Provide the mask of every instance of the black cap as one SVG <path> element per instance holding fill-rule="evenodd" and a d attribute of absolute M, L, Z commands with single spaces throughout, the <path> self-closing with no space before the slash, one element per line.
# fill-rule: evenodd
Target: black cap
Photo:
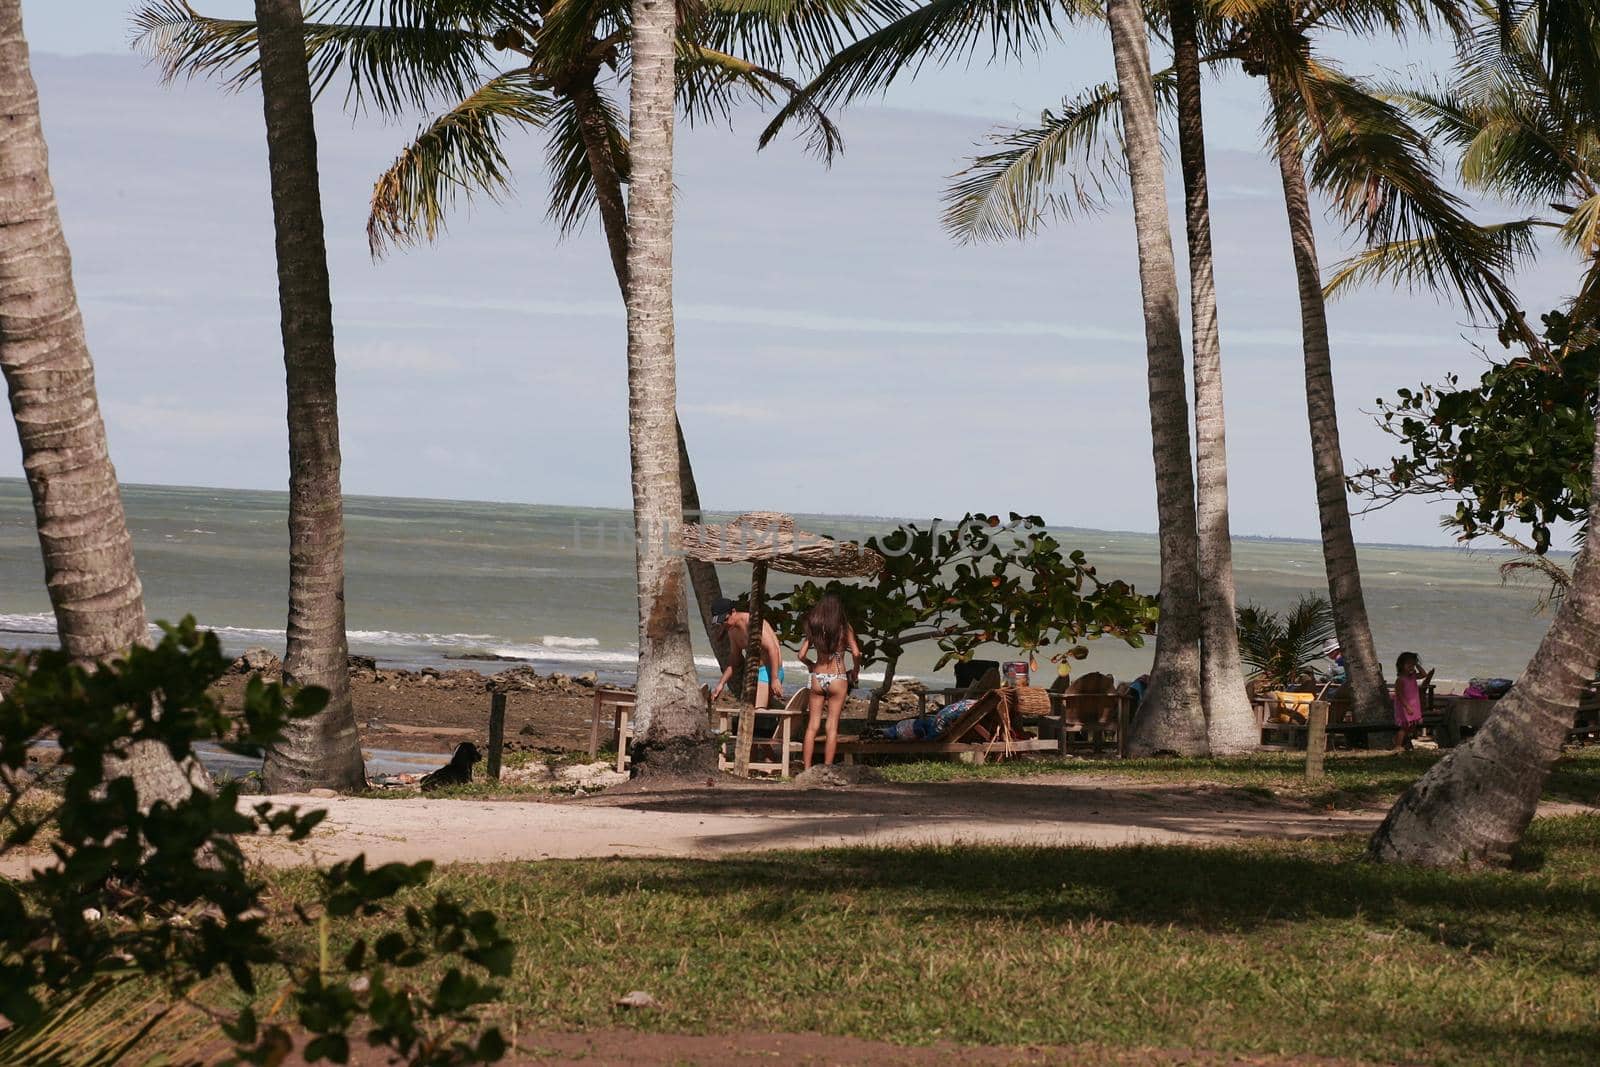
<path fill-rule="evenodd" d="M 734 601 L 725 597 L 720 597 L 713 600 L 711 607 L 713 622 L 719 624 L 725 621 L 730 613 L 735 609 L 736 605 Z"/>

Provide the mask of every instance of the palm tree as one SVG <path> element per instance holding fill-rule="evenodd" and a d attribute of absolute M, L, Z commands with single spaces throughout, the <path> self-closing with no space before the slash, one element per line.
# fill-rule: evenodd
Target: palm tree
<path fill-rule="evenodd" d="M 1162 613 L 1151 692 L 1143 704 L 1134 739 L 1136 749 L 1203 752 L 1207 743 L 1201 690 L 1194 493 L 1175 278 L 1162 182 L 1159 142 L 1136 144 L 1127 138 L 1127 166 L 1137 154 L 1143 186 L 1135 197 L 1145 309 L 1150 395 L 1162 553 Z M 1043 0 L 931 0 L 838 51 L 805 89 L 781 109 L 763 133 L 761 143 L 768 143 L 791 117 L 885 89 L 900 73 L 917 71 L 928 59 L 938 64 L 968 57 L 986 40 L 997 59 L 1043 48 L 1055 35 L 1055 23 L 1099 16 L 1094 4 Z M 1148 93 L 1151 85 L 1142 22 L 1136 34 L 1127 27 L 1112 34 L 1120 81 L 1131 78 Z M 974 220 L 974 236 L 999 236 L 1012 230 L 1001 217 L 1003 211 Z M 1064 211 L 1093 198 L 1093 174 L 1053 205 Z M 1046 170 L 1072 147 L 1055 144 L 1028 165 Z M 1150 135 L 1156 136 L 1153 98 L 1149 106 Z M 1113 90 L 1106 95 L 1112 109 L 1118 107 L 1119 95 Z"/>
<path fill-rule="evenodd" d="M 627 224 L 624 188 L 630 171 L 630 151 L 608 75 L 628 70 L 631 30 L 628 5 L 599 0 L 552 5 L 526 0 L 413 0 L 402 6 L 379 0 L 332 0 L 317 7 L 334 17 L 304 25 L 313 81 L 320 90 L 342 73 L 350 80 L 346 101 L 356 111 L 368 106 L 389 117 L 449 104 L 426 123 L 374 185 L 367 234 L 375 257 L 392 245 L 437 239 L 457 198 L 508 196 L 511 176 L 504 144 L 513 128 L 546 130 L 550 180 L 548 215 L 566 233 L 575 232 L 598 208 L 619 287 L 626 299 Z M 740 99 L 766 103 L 798 87 L 773 67 L 789 56 L 812 58 L 827 52 L 859 21 L 893 9 L 898 0 L 785 0 L 753 9 L 734 0 L 686 13 L 676 40 L 677 99 L 691 121 L 723 119 Z M 257 75 L 255 23 L 199 15 L 186 0 L 149 0 L 135 14 L 136 46 L 159 60 L 169 81 L 181 74 L 218 74 L 236 86 Z M 820 112 L 807 109 L 813 148 L 829 156 L 841 144 L 837 132 Z M 690 567 L 697 601 L 706 607 L 721 594 L 714 565 Z M 679 466 L 685 473 L 684 521 L 694 521 L 699 506 L 689 456 L 679 434 Z"/>
<path fill-rule="evenodd" d="M 1600 306 L 1600 162 L 1589 148 L 1600 113 L 1572 100 L 1542 46 L 1546 36 L 1537 5 L 1529 5 L 1509 27 L 1501 27 L 1495 6 L 1487 0 L 1477 0 L 1477 25 L 1459 54 L 1452 84 L 1428 89 L 1385 87 L 1379 94 L 1423 126 L 1432 140 L 1456 150 L 1456 178 L 1468 189 L 1529 209 L 1533 214 L 1483 227 L 1518 260 L 1538 254 L 1533 235 L 1541 230 L 1552 231 L 1586 263 L 1583 279 L 1569 309 L 1574 319 L 1591 322 Z M 1494 291 L 1492 300 L 1479 299 L 1473 292 L 1460 292 L 1446 269 L 1440 234 L 1383 234 L 1371 247 L 1340 264 L 1326 286 L 1330 296 L 1363 283 L 1382 280 L 1422 288 L 1454 290 L 1469 312 L 1500 320 L 1522 321 L 1517 301 L 1508 291 Z M 1537 352 L 1543 344 L 1523 336 Z"/>
<path fill-rule="evenodd" d="M 290 482 L 290 585 L 284 675 L 289 684 L 322 686 L 330 695 L 324 710 L 312 718 L 291 721 L 281 742 L 268 749 L 263 775 L 268 792 L 282 793 L 323 787 L 352 792 L 366 788 L 364 764 L 351 701 L 344 599 L 343 522 L 335 356 L 331 300 L 317 164 L 317 150 L 300 0 L 255 0 L 260 35 L 260 65 L 275 227 L 282 331 L 287 382 Z"/>
<path fill-rule="evenodd" d="M 1338 25 L 1340 17 L 1355 28 L 1381 26 L 1400 34 L 1411 21 L 1426 27 L 1430 17 L 1459 30 L 1459 12 L 1449 4 L 1354 5 L 1321 18 L 1277 2 L 1243 23 L 1230 50 L 1248 72 L 1265 78 L 1271 146 L 1279 167 L 1300 301 L 1307 410 L 1325 567 L 1339 641 L 1345 655 L 1353 715 L 1358 721 L 1382 722 L 1391 714 L 1365 604 L 1351 524 L 1336 405 L 1325 296 L 1313 226 L 1306 163 L 1307 143 L 1316 137 L 1312 160 L 1322 187 L 1333 192 L 1335 201 L 1373 230 L 1389 225 L 1407 227 L 1416 224 L 1410 208 L 1427 199 L 1423 213 L 1455 247 L 1454 258 L 1467 286 L 1498 286 L 1499 249 L 1461 215 L 1456 200 L 1440 190 L 1426 161 L 1427 148 L 1393 108 L 1382 106 L 1367 90 L 1312 55 L 1309 40 L 1314 31 Z M 1368 166 L 1374 156 L 1397 165 L 1377 188 Z M 1460 267 L 1461 256 L 1488 268 Z"/>
<path fill-rule="evenodd" d="M 0 113 L 8 118 L 0 138 L 0 368 L 6 381 L 35 513 L 47 585 L 63 650 L 85 665 L 102 661 L 148 639 L 145 609 L 130 536 L 96 395 L 93 365 L 75 292 L 70 257 L 54 194 L 19 0 L 0 0 Z M 132 778 L 143 806 L 186 799 L 194 788 L 209 788 L 209 780 L 196 762 L 180 766 L 160 743 L 148 742 L 131 749 L 111 772 Z"/>
<path fill-rule="evenodd" d="M 1171 0 L 1169 15 L 1173 43 L 1178 139 L 1186 202 L 1186 230 L 1190 272 L 1192 353 L 1196 446 L 1196 509 L 1201 631 L 1201 681 L 1209 744 L 1212 755 L 1234 754 L 1256 748 L 1259 740 L 1255 717 L 1245 685 L 1234 619 L 1236 601 L 1228 504 L 1228 479 L 1221 351 L 1217 312 L 1204 129 L 1196 0 Z"/>
<path fill-rule="evenodd" d="M 1345 0 L 1340 4 L 1306 7 L 1265 0 L 1259 4 L 1234 5 L 1232 19 L 1210 18 L 1200 29 L 1210 45 L 1203 54 L 1187 43 L 1174 51 L 1181 58 L 1192 50 L 1200 64 L 1240 62 L 1248 72 L 1268 77 L 1272 149 L 1280 168 L 1301 300 L 1308 409 L 1326 569 L 1342 642 L 1346 643 L 1352 695 L 1361 718 L 1380 722 L 1390 714 L 1364 604 L 1349 515 L 1334 400 L 1325 308 L 1309 208 L 1308 179 L 1373 241 L 1383 235 L 1428 236 L 1431 267 L 1458 291 L 1481 303 L 1508 307 L 1511 297 L 1500 276 L 1520 255 L 1515 236 L 1485 231 L 1463 216 L 1459 200 L 1440 186 L 1432 170 L 1427 143 L 1378 93 L 1313 56 L 1309 41 L 1320 30 L 1367 32 L 1380 27 L 1398 33 L 1433 19 L 1457 28 L 1456 13 L 1447 0 L 1436 9 L 1424 0 Z M 1031 226 L 1047 215 L 1063 216 L 1103 196 L 1105 185 L 1119 178 L 1109 148 L 1115 135 L 1118 91 L 1102 84 L 1082 93 L 1038 127 L 1003 134 L 1004 150 L 978 159 L 951 191 L 947 222 L 980 233 Z M 1211 389 L 1206 357 L 1197 347 L 1197 412 L 1204 414 Z M 1164 71 L 1154 78 L 1163 101 L 1179 97 L 1179 78 Z M 1194 126 L 1195 112 L 1180 113 L 1179 133 Z M 1202 493 L 1208 517 L 1218 497 Z M 1191 232 L 1191 255 L 1205 240 Z M 1208 332 L 1197 318 L 1196 341 Z M 1196 315 L 1207 305 L 1197 292 Z M 1206 459 L 1205 475 L 1220 468 Z M 1192 206 L 1197 188 L 1187 185 Z"/>
<path fill-rule="evenodd" d="M 1250 671 L 1251 679 L 1260 679 L 1270 686 L 1282 688 L 1300 683 L 1312 665 L 1323 657 L 1326 642 L 1334 635 L 1334 620 L 1330 603 L 1321 595 L 1304 595 L 1282 616 L 1252 604 L 1239 608 L 1236 613 L 1238 641 L 1242 662 Z"/>
<path fill-rule="evenodd" d="M 631 175 L 626 264 L 630 446 L 632 459 L 637 579 L 640 602 L 636 765 L 648 776 L 700 776 L 716 768 L 688 634 L 683 570 L 666 536 L 682 514 L 674 412 L 676 391 L 672 290 L 674 71 L 676 5 L 669 0 L 633 0 L 633 66 L 630 106 Z"/>
<path fill-rule="evenodd" d="M 1161 612 L 1151 684 L 1131 733 L 1130 751 L 1141 754 L 1170 750 L 1182 755 L 1203 754 L 1209 749 L 1201 687 L 1197 531 L 1179 304 L 1162 165 L 1160 133 L 1142 9 L 1132 0 L 1110 0 L 1106 11 L 1114 53 L 1127 168 L 1134 206 L 1147 350 L 1149 401 L 1155 467 L 1161 562 Z"/>

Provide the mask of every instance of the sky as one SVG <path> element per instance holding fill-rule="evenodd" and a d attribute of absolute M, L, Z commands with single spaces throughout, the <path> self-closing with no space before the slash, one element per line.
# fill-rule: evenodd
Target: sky
<path fill-rule="evenodd" d="M 681 130 L 677 146 L 676 308 L 680 411 L 706 506 L 862 515 L 949 516 L 971 509 L 1036 513 L 1061 525 L 1149 531 L 1156 525 L 1142 326 L 1131 211 L 1125 203 L 1020 244 L 957 246 L 938 226 L 943 187 L 994 127 L 1029 120 L 1079 87 L 1110 75 L 1109 46 L 1088 34 L 1023 64 L 934 71 L 842 113 L 845 153 L 828 169 L 787 141 L 756 152 L 761 116 L 740 112 L 731 127 Z M 126 47 L 126 0 L 24 3 L 51 157 L 115 462 L 124 481 L 271 489 L 286 485 L 286 433 L 271 220 L 259 97 L 199 81 L 168 87 Z M 543 153 L 537 135 L 513 141 L 517 197 L 457 213 L 441 240 L 372 262 L 364 238 L 370 186 L 418 124 L 349 118 L 331 98 L 319 107 L 321 173 L 334 289 L 345 488 L 349 493 L 610 506 L 629 503 L 623 312 L 597 221 L 565 241 L 543 217 Z M 1235 534 L 1316 538 L 1319 530 L 1305 417 L 1296 292 L 1277 173 L 1261 153 L 1258 86 L 1243 78 L 1208 84 L 1207 111 Z M 1329 306 L 1346 467 L 1392 454 L 1370 415 L 1377 398 L 1454 371 L 1475 376 L 1493 339 L 1432 296 L 1372 288 Z M 1357 518 L 1360 541 L 1443 544 L 1440 502 L 1411 502 Z M 1446 50 L 1415 44 L 1379 48 L 1342 44 L 1334 51 L 1351 70 L 1416 73 L 1445 68 Z M 1518 282 L 1531 310 L 1552 306 L 1574 271 L 1554 252 Z M 1352 251 L 1351 239 L 1330 219 L 1318 233 L 1325 265 Z M 248 0 L 194 0 L 205 14 L 249 14 Z M 0 476 L 21 474 L 15 439 L 0 442 Z M 1168 175 L 1174 220 L 1182 220 L 1175 175 Z"/>

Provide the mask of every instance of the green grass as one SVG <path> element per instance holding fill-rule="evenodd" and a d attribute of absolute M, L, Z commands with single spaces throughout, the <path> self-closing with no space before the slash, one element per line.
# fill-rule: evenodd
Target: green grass
<path fill-rule="evenodd" d="M 440 872 L 432 886 L 498 913 L 520 951 L 503 1007 L 522 1032 L 626 1027 L 680 1032 L 815 1031 L 913 1043 L 937 1041 L 1217 1050 L 1235 1053 L 1305 1054 L 1426 1063 L 1592 1063 L 1600 1032 L 1600 816 L 1542 820 L 1534 826 L 1518 872 L 1472 873 L 1405 870 L 1366 863 L 1359 839 L 1221 847 L 856 849 L 753 855 L 716 860 L 606 860 L 454 867 Z M 648 990 L 665 1005 L 660 1012 L 618 1015 L 612 1000 L 633 988 Z M 286 872 L 272 876 L 289 897 L 305 890 L 305 874 Z"/>
<path fill-rule="evenodd" d="M 1032 759 L 975 765 L 952 761 L 886 762 L 877 769 L 893 782 L 936 782 L 1058 774 L 1111 775 L 1135 780 L 1171 784 L 1207 784 L 1236 787 L 1265 796 L 1283 794 L 1342 807 L 1394 798 L 1443 755 L 1436 751 L 1420 750 L 1410 753 L 1366 752 L 1329 753 L 1325 763 L 1326 777 L 1320 781 L 1308 781 L 1304 774 L 1304 753 L 1270 752 L 1230 758 L 1097 760 L 1075 759 Z M 1556 765 L 1544 792 L 1549 799 L 1600 805 L 1600 746 L 1570 750 Z"/>

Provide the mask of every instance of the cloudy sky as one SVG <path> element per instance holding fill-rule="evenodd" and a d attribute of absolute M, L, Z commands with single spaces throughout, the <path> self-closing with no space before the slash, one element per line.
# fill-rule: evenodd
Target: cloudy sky
<path fill-rule="evenodd" d="M 1084 36 L 1023 65 L 936 71 L 842 115 L 846 153 L 828 170 L 788 143 L 756 153 L 759 116 L 738 115 L 734 128 L 685 131 L 678 142 L 677 306 L 680 408 L 707 505 L 875 515 L 947 515 L 971 508 L 1039 512 L 1054 523 L 1147 531 L 1156 524 L 1132 213 L 1124 205 L 1020 245 L 957 247 L 938 227 L 942 188 L 994 125 L 1029 120 L 1073 90 L 1111 73 L 1105 40 Z M 168 88 L 126 48 L 126 0 L 24 3 L 56 181 L 119 473 L 128 481 L 276 489 L 286 480 L 281 356 L 259 97 L 197 82 Z M 543 219 L 542 146 L 535 136 L 514 144 L 519 198 L 458 215 L 441 241 L 372 263 L 364 241 L 365 204 L 372 183 L 417 125 L 350 119 L 330 99 L 318 120 L 337 325 L 346 490 L 354 493 L 599 505 L 628 503 L 623 315 L 597 223 L 564 242 Z M 1314 537 L 1318 530 L 1304 412 L 1295 287 L 1276 173 L 1260 153 L 1258 88 L 1244 79 L 1213 83 L 1207 100 L 1236 533 Z M 1365 412 L 1396 388 L 1479 368 L 1482 335 L 1430 296 L 1370 290 L 1330 308 L 1346 461 L 1382 459 L 1389 447 Z M 1439 504 L 1419 503 L 1360 518 L 1359 539 L 1440 544 Z M 1449 60 L 1440 47 L 1338 47 L 1353 70 L 1428 70 Z M 1536 311 L 1562 293 L 1572 266 L 1554 254 L 1520 284 Z M 248 0 L 195 0 L 208 14 L 247 14 Z M 14 438 L 0 443 L 0 476 L 21 473 Z M 1322 232 L 1325 263 L 1349 249 L 1331 222 Z"/>

